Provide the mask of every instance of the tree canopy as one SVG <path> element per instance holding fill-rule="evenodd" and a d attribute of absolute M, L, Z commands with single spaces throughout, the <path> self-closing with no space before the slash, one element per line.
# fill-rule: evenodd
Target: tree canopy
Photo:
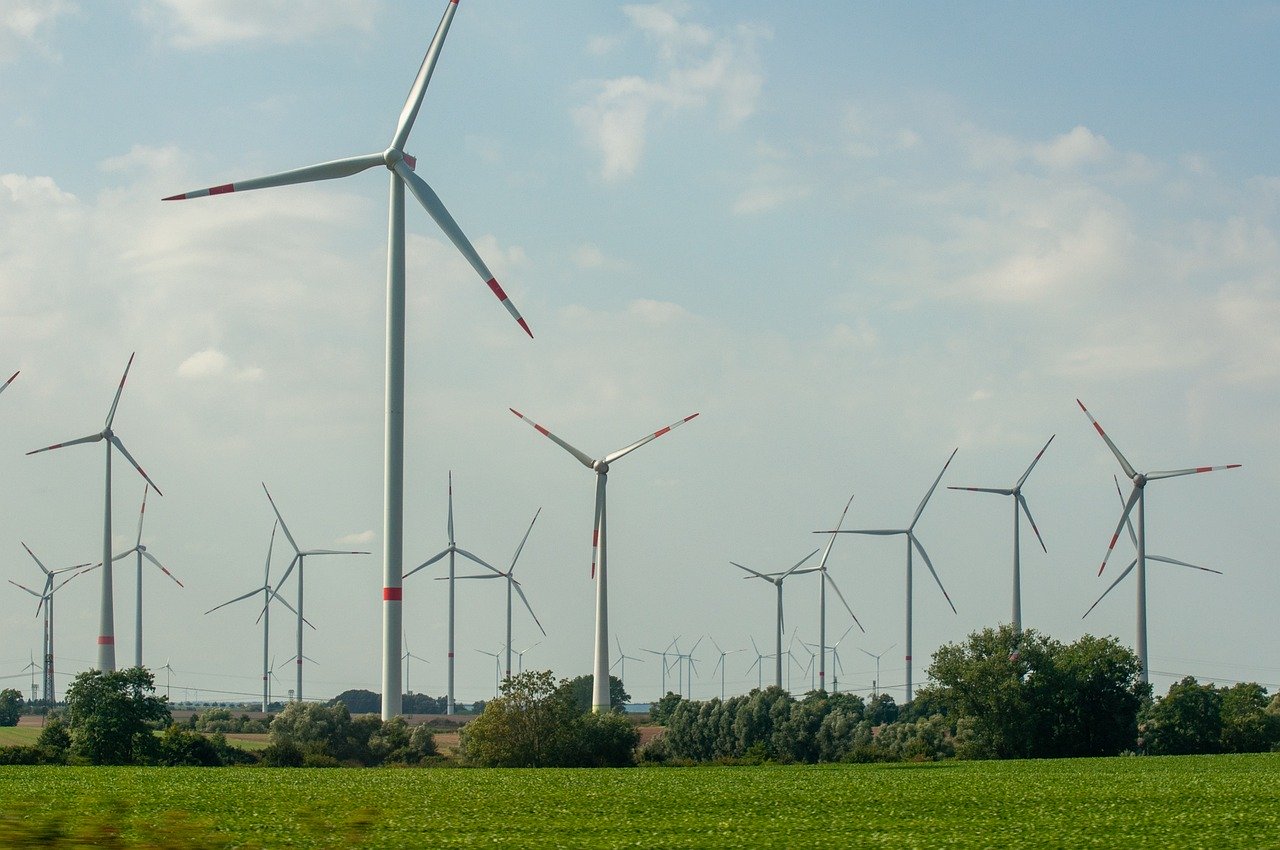
<path fill-rule="evenodd" d="M 71 737 L 71 754 L 91 764 L 121 765 L 152 762 L 158 751 L 158 742 L 152 732 L 169 724 L 171 718 L 166 699 L 156 695 L 152 673 L 145 668 L 133 667 L 107 673 L 93 670 L 79 674 L 68 689 L 65 701 L 67 722 Z"/>

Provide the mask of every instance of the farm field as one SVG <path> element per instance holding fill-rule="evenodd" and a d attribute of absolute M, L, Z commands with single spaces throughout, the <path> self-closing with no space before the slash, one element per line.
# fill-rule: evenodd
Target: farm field
<path fill-rule="evenodd" d="M 1005 762 L 958 762 L 918 765 L 844 765 L 625 769 L 621 770 L 339 769 L 320 770 L 0 767 L 0 846 L 75 846 L 100 840 L 113 822 L 122 828 L 110 846 L 277 847 L 359 846 L 392 848 L 489 845 L 581 847 L 792 847 L 824 844 L 899 847 L 1273 847 L 1280 832 L 1280 755 Z"/>

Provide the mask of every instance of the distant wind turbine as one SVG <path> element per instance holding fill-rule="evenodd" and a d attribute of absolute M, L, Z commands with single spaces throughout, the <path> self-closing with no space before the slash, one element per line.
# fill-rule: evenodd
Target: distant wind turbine
<path fill-rule="evenodd" d="M 625 660 L 631 660 L 643 663 L 643 659 L 625 654 L 622 648 L 619 637 L 615 634 L 615 641 L 618 651 L 618 655 L 614 662 L 613 666 L 619 667 L 619 678 L 625 683 L 626 679 L 625 674 Z"/>
<path fill-rule="evenodd" d="M 774 585 L 776 589 L 776 602 L 775 659 L 775 684 L 781 689 L 783 680 L 783 655 L 782 642 L 784 627 L 783 584 L 785 579 L 793 575 L 818 571 L 816 567 L 804 570 L 798 569 L 820 550 L 815 549 L 790 568 L 781 572 L 768 574 L 759 572 L 736 562 L 729 562 L 734 566 L 751 574 L 748 578 L 760 578 Z"/>
<path fill-rule="evenodd" d="M 1136 504 L 1137 510 L 1136 516 L 1137 622 L 1137 651 L 1141 667 L 1141 682 L 1148 683 L 1149 673 L 1147 646 L 1146 564 L 1145 489 L 1148 482 L 1162 479 L 1221 470 L 1239 468 L 1242 464 L 1232 464 L 1140 473 L 1133 467 L 1078 398 L 1078 404 L 1114 455 L 1133 486 L 1098 572 L 1101 576 L 1121 532 Z"/>
<path fill-rule="evenodd" d="M 953 451 L 939 474 L 920 503 L 909 525 L 904 529 L 865 529 L 822 531 L 814 533 L 845 533 L 884 536 L 903 535 L 906 539 L 906 625 L 905 630 L 906 702 L 911 702 L 913 690 L 912 667 L 912 597 L 913 575 L 913 549 L 918 551 L 954 614 L 956 610 L 927 553 L 914 532 L 916 526 L 930 498 L 933 494 L 959 448 Z"/>
<path fill-rule="evenodd" d="M 678 636 L 661 652 L 645 648 L 640 650 L 661 657 L 661 688 L 663 697 L 667 694 L 666 676 L 669 671 L 669 665 L 667 661 L 667 656 L 678 641 L 680 636 Z"/>
<path fill-rule="evenodd" d="M 896 643 L 878 653 L 872 653 L 859 647 L 859 651 L 875 660 L 876 668 L 875 678 L 873 681 L 873 698 L 877 695 L 880 681 L 880 664 L 882 656 L 895 647 Z"/>
<path fill-rule="evenodd" d="M 404 652 L 402 658 L 405 666 L 404 675 L 404 686 L 407 694 L 412 693 L 409 684 L 409 663 L 410 659 L 415 659 L 426 663 L 430 663 L 427 659 L 412 653 L 408 645 L 406 634 L 402 639 L 402 643 L 404 647 Z"/>
<path fill-rule="evenodd" d="M 758 685 L 757 689 L 762 689 L 763 661 L 774 656 L 761 653 L 753 637 L 751 637 L 752 646 L 756 655 L 756 659 L 746 672 L 748 676 L 752 669 L 757 669 L 758 673 Z"/>
<path fill-rule="evenodd" d="M 116 669 L 115 648 L 112 555 L 112 502 L 111 469 L 112 447 L 119 451 L 157 493 L 163 495 L 161 491 L 138 464 L 112 429 L 113 422 L 128 373 L 134 358 L 131 354 L 107 415 L 104 427 L 101 432 L 27 452 L 31 455 L 82 443 L 105 442 L 105 499 L 104 503 L 102 572 L 97 665 L 102 672 L 112 672 Z"/>
<path fill-rule="evenodd" d="M 1043 550 L 1047 552 L 1043 539 L 1033 519 L 1026 500 L 1022 493 L 1022 488 L 1034 468 L 1056 435 L 1052 435 L 1039 452 L 1016 483 L 1010 488 L 991 488 L 964 486 L 949 486 L 948 489 L 1013 496 L 1013 560 L 1012 621 L 1015 633 L 1021 634 L 1022 629 L 1020 560 L 1020 514 L 1025 514 Z"/>
<path fill-rule="evenodd" d="M 54 616 L 53 607 L 54 595 L 61 587 L 80 574 L 79 570 L 90 565 L 87 563 L 53 569 L 47 568 L 25 543 L 21 544 L 45 576 L 45 583 L 40 593 L 10 580 L 9 583 L 39 599 L 36 613 L 38 617 L 43 607 L 44 614 L 43 629 L 43 663 L 42 688 L 47 702 L 50 706 L 54 705 Z M 68 572 L 73 573 L 55 586 L 55 576 Z"/>
<path fill-rule="evenodd" d="M 727 667 L 725 660 L 727 656 L 736 653 L 746 651 L 743 649 L 723 650 L 712 636 L 711 640 L 719 655 L 718 661 L 712 672 L 713 678 L 716 671 L 720 671 L 722 682 L 721 700 L 724 701 L 726 692 L 725 683 L 725 678 Z"/>
<path fill-rule="evenodd" d="M 593 553 L 591 574 L 596 581 L 596 603 L 592 711 L 598 713 L 610 710 L 609 647 L 607 642 L 608 626 L 606 511 L 606 490 L 607 478 L 611 465 L 633 451 L 697 417 L 697 412 L 652 433 L 623 448 L 598 459 L 594 459 L 510 407 L 512 413 L 564 449 L 581 463 L 596 474 L 595 503 L 592 544 Z M 597 575 L 597 554 L 599 570 Z"/>
<path fill-rule="evenodd" d="M 828 571 L 826 565 L 837 536 L 833 532 L 820 560 L 817 570 L 820 576 L 819 623 L 818 689 L 825 692 L 826 686 L 825 674 L 826 670 L 826 588 L 829 583 L 859 629 L 865 633 L 864 629 Z M 845 517 L 854 497 L 851 495 L 843 511 L 836 527 L 837 532 L 842 527 Z"/>
<path fill-rule="evenodd" d="M 150 486 L 144 484 L 144 494 L 139 516 L 137 536 L 135 546 L 114 556 L 112 560 L 119 560 L 131 554 L 136 554 L 136 617 L 135 640 L 135 666 L 142 667 L 143 601 L 143 558 L 149 561 L 180 587 L 184 587 L 183 583 L 178 579 L 151 554 L 142 542 L 142 534 L 147 494 Z"/>
<path fill-rule="evenodd" d="M 450 0 L 417 74 L 398 119 L 393 136 L 386 150 L 327 162 L 262 177 L 174 195 L 163 200 L 178 200 L 347 177 L 381 165 L 390 172 L 389 227 L 387 262 L 387 332 L 384 481 L 384 529 L 382 719 L 387 720 L 401 713 L 400 640 L 402 632 L 402 557 L 403 523 L 405 322 L 405 188 L 409 190 L 526 333 L 533 337 L 527 324 L 432 188 L 413 171 L 417 161 L 404 150 L 459 2 Z"/>

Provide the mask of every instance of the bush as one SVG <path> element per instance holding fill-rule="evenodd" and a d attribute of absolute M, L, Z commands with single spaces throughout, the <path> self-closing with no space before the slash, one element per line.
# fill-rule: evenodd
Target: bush
<path fill-rule="evenodd" d="M 0 727 L 9 727 L 16 726 L 23 709 L 24 702 L 20 691 L 10 688 L 0 690 Z"/>
<path fill-rule="evenodd" d="M 292 742 L 287 740 L 276 743 L 270 743 L 262 752 L 262 765 L 269 767 L 302 767 L 304 760 L 304 754 L 301 748 Z"/>
<path fill-rule="evenodd" d="M 222 766 L 223 761 L 215 745 L 202 734 L 184 729 L 176 724 L 171 724 L 161 737 L 156 761 L 163 766 L 194 766 L 213 767 Z"/>

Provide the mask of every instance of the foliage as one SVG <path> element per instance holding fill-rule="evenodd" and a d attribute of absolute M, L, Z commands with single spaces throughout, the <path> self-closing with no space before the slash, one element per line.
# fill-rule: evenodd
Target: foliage
<path fill-rule="evenodd" d="M 157 762 L 162 765 L 179 766 L 216 767 L 223 765 L 221 757 L 213 744 L 205 735 L 184 729 L 177 724 L 172 724 L 165 731 L 160 740 Z"/>
<path fill-rule="evenodd" d="M 21 692 L 11 688 L 0 689 L 0 727 L 9 727 L 16 726 L 23 710 L 24 702 Z"/>
<path fill-rule="evenodd" d="M 1269 713 L 1267 691 L 1258 683 L 1239 683 L 1222 691 L 1221 718 L 1221 748 L 1223 752 L 1240 753 L 1265 752 L 1280 744 L 1280 713 Z"/>
<path fill-rule="evenodd" d="M 626 718 L 613 712 L 600 716 L 583 712 L 576 701 L 574 684 L 566 679 L 557 683 L 551 671 L 527 671 L 503 682 L 501 696 L 488 702 L 482 715 L 465 726 L 460 737 L 461 751 L 467 763 L 480 766 L 524 767 L 573 766 L 622 766 L 632 764 L 639 735 Z"/>
<path fill-rule="evenodd" d="M 154 695 L 155 686 L 151 672 L 140 666 L 106 673 L 95 670 L 79 673 L 66 693 L 66 715 L 71 737 L 71 755 L 89 764 L 102 765 L 118 765 L 153 762 L 159 745 L 151 730 L 169 724 L 170 714 L 165 698 Z"/>
<path fill-rule="evenodd" d="M 330 707 L 335 706 L 340 703 L 346 706 L 350 714 L 357 714 L 380 713 L 381 709 L 381 698 L 380 694 L 364 689 L 354 689 L 342 692 L 327 703 Z"/>
<path fill-rule="evenodd" d="M 51 764 L 60 764 L 65 762 L 72 743 L 70 732 L 66 724 L 58 717 L 54 716 L 47 719 L 37 739 L 36 746 L 42 751 L 44 763 Z"/>
<path fill-rule="evenodd" d="M 433 735 L 425 726 L 411 729 L 401 717 L 384 722 L 376 715 L 352 716 L 343 702 L 328 704 L 295 702 L 288 705 L 273 721 L 270 728 L 270 744 L 263 752 L 263 761 L 272 766 L 335 766 L 342 764 L 370 766 L 389 763 L 417 765 L 436 753 Z"/>
<path fill-rule="evenodd" d="M 198 731 L 212 733 L 238 733 L 263 734 L 268 732 L 271 718 L 264 720 L 252 718 L 243 713 L 235 717 L 230 709 L 214 707 L 190 716 L 189 725 Z"/>
<path fill-rule="evenodd" d="M 1273 697 L 1269 704 L 1266 690 L 1258 683 L 1240 683 L 1220 690 L 1211 684 L 1200 685 L 1193 677 L 1187 677 L 1170 687 L 1169 693 L 1145 710 L 1141 718 L 1145 751 L 1160 755 L 1263 752 L 1280 746 L 1280 709 L 1272 709 L 1278 703 Z"/>
<path fill-rule="evenodd" d="M 666 725 L 674 709 L 683 699 L 682 695 L 670 691 L 650 706 L 650 719 L 653 724 Z"/>
<path fill-rule="evenodd" d="M 432 697 L 425 694 L 409 693 L 402 696 L 402 711 L 407 714 L 438 714 L 442 715 L 447 713 L 447 696 Z"/>
<path fill-rule="evenodd" d="M 566 688 L 569 696 L 580 711 L 585 713 L 592 710 L 593 689 L 594 675 L 582 675 L 561 684 L 561 688 Z M 610 675 L 610 710 L 614 712 L 623 712 L 626 706 L 632 699 L 626 691 L 620 678 Z"/>
<path fill-rule="evenodd" d="M 900 710 L 892 696 L 881 691 L 866 704 L 866 717 L 874 726 L 894 722 L 899 718 Z M 922 688 L 911 705 L 929 700 L 927 690 Z"/>

